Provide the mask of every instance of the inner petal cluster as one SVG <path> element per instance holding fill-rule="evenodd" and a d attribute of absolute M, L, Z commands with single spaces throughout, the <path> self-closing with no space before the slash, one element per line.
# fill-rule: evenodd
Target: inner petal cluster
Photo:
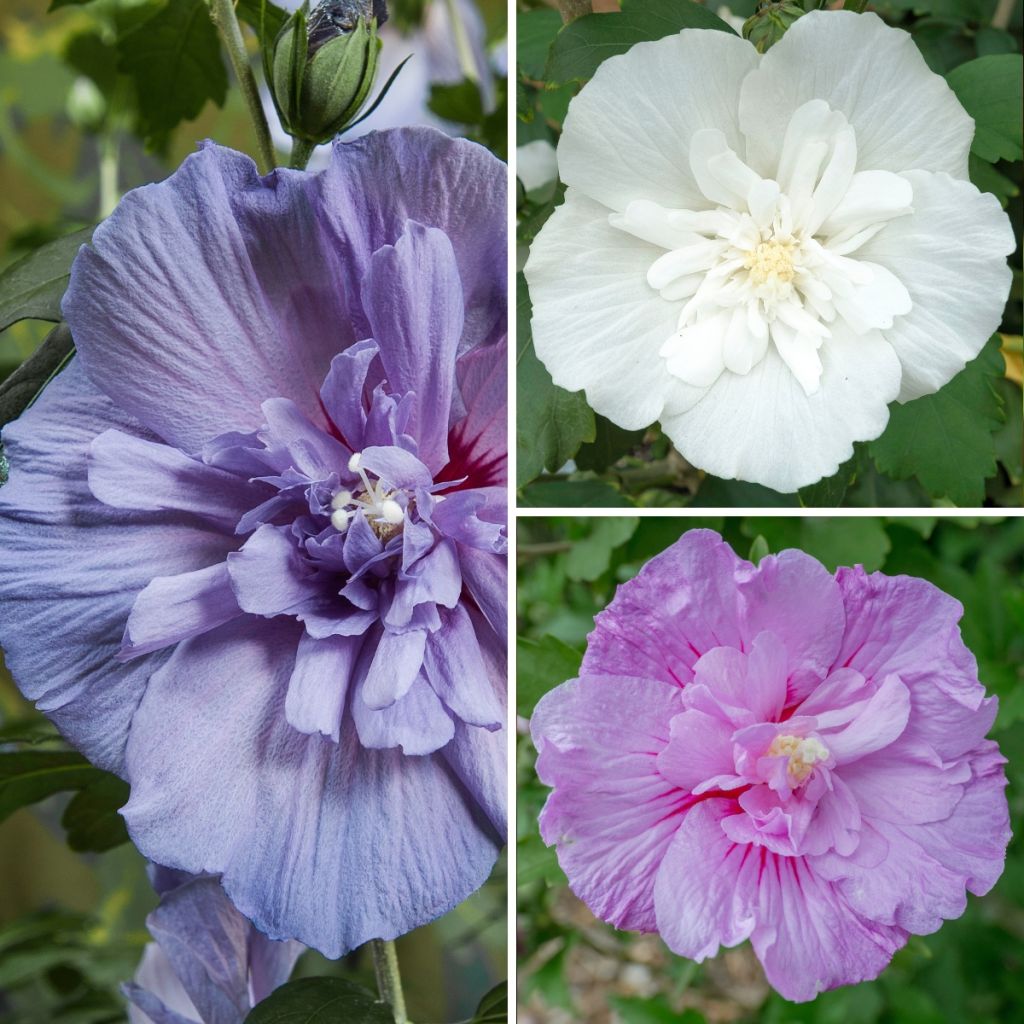
<path fill-rule="evenodd" d="M 670 209 L 646 200 L 636 200 L 610 218 L 611 225 L 667 250 L 648 268 L 647 283 L 667 301 L 683 301 L 676 329 L 660 349 L 669 373 L 696 387 L 710 387 L 725 370 L 746 375 L 765 358 L 771 343 L 808 395 L 818 390 L 823 369 L 820 350 L 840 324 L 858 335 L 892 326 L 895 317 L 910 312 L 912 302 L 904 285 L 887 269 L 853 255 L 894 218 L 911 212 L 912 188 L 903 176 L 883 171 L 858 171 L 855 132 L 844 116 L 819 99 L 798 107 L 784 136 L 773 178 L 762 177 L 733 150 L 719 129 L 696 131 L 689 146 L 690 171 L 711 209 L 691 210 Z"/>

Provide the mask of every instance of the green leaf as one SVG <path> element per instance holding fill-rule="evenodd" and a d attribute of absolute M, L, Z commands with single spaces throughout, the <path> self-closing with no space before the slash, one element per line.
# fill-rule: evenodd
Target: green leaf
<path fill-rule="evenodd" d="M 993 164 L 1000 159 L 1015 161 L 1024 157 L 1021 110 L 1024 105 L 1024 62 L 1019 54 L 1001 54 L 980 57 L 955 67 L 946 77 L 949 84 L 969 114 L 974 118 L 976 126 L 972 152 Z"/>
<path fill-rule="evenodd" d="M 863 565 L 867 571 L 875 571 L 882 567 L 892 545 L 881 521 L 873 517 L 816 517 L 750 517 L 742 521 L 742 534 L 753 539 L 763 537 L 772 551 L 777 553 L 790 548 L 800 549 L 818 559 L 831 572 L 840 566 Z"/>
<path fill-rule="evenodd" d="M 23 319 L 37 319 L 54 322 L 61 321 L 60 303 L 66 288 L 72 262 L 81 246 L 90 239 L 94 227 L 88 227 L 49 242 L 18 260 L 0 274 L 0 330 L 4 330 L 12 324 Z"/>
<path fill-rule="evenodd" d="M 16 419 L 35 399 L 45 386 L 67 361 L 74 351 L 70 331 L 66 324 L 59 324 L 44 340 L 35 353 L 0 384 L 0 427 Z"/>
<path fill-rule="evenodd" d="M 114 775 L 104 773 L 76 794 L 69 803 L 62 817 L 62 824 L 66 831 L 68 844 L 72 850 L 79 852 L 104 852 L 130 840 L 124 822 L 118 811 L 127 803 L 130 793 L 128 784 Z"/>
<path fill-rule="evenodd" d="M 858 459 L 856 455 L 839 467 L 835 475 L 817 482 L 817 483 L 800 489 L 798 495 L 801 505 L 805 507 L 836 507 L 841 506 L 847 490 L 856 473 Z"/>
<path fill-rule="evenodd" d="M 394 1024 L 394 1018 L 389 1007 L 364 988 L 344 979 L 333 977 L 315 977 L 295 980 L 277 989 L 255 1007 L 245 1018 L 245 1024 L 371 1024 Z"/>
<path fill-rule="evenodd" d="M 613 551 L 631 538 L 639 523 L 639 519 L 635 517 L 609 516 L 591 519 L 591 531 L 589 535 L 576 541 L 567 555 L 566 564 L 566 574 L 569 579 L 592 582 L 600 577 L 609 568 Z"/>
<path fill-rule="evenodd" d="M 516 19 L 517 39 L 517 51 L 516 58 L 519 67 L 528 78 L 535 80 L 543 79 L 550 48 L 562 25 L 561 15 L 555 10 L 549 9 L 536 9 L 520 13 Z"/>
<path fill-rule="evenodd" d="M 508 1018 L 508 983 L 503 981 L 487 992 L 481 1000 L 476 1011 L 472 1024 L 504 1024 Z"/>
<path fill-rule="evenodd" d="M 62 742 L 62 737 L 48 720 L 40 716 L 35 716 L 30 718 L 21 718 L 5 722 L 0 728 L 0 745 L 11 744 L 24 744 L 35 745 L 51 742 Z"/>
<path fill-rule="evenodd" d="M 163 145 L 168 135 L 181 121 L 196 118 L 210 99 L 220 107 L 225 101 L 228 81 L 218 35 L 205 0 L 175 0 L 125 34 L 118 42 L 119 69 L 133 78 L 138 99 L 140 130 L 151 145 Z"/>
<path fill-rule="evenodd" d="M 469 79 L 453 84 L 438 84 L 431 87 L 428 108 L 438 116 L 446 120 L 461 124 L 475 125 L 480 123 L 484 117 L 483 103 L 479 86 Z"/>
<path fill-rule="evenodd" d="M 649 998 L 613 996 L 608 999 L 615 1013 L 616 1020 L 624 1024 L 704 1024 L 706 1018 L 698 1011 L 690 1008 L 680 1013 L 672 1008 L 665 996 L 659 995 Z"/>
<path fill-rule="evenodd" d="M 993 386 L 995 379 L 1003 376 L 1004 365 L 998 336 L 993 336 L 975 360 L 938 392 L 891 408 L 889 425 L 881 437 L 869 445 L 869 450 L 880 471 L 898 479 L 915 476 L 934 498 L 947 498 L 959 506 L 980 506 L 984 500 L 986 478 L 994 475 L 997 469 L 993 433 L 1004 420 L 1001 401 Z"/>
<path fill-rule="evenodd" d="M 519 506 L 529 508 L 545 508 L 552 507 L 589 509 L 594 508 L 614 507 L 635 508 L 634 504 L 607 482 L 599 480 L 542 480 L 531 483 L 520 492 Z"/>
<path fill-rule="evenodd" d="M 79 754 L 67 751 L 33 751 L 12 752 L 0 754 L 0 821 L 4 820 L 15 811 L 63 791 L 83 789 L 104 774 Z"/>
<path fill-rule="evenodd" d="M 1020 194 L 1020 190 L 1015 181 L 1003 174 L 990 163 L 982 159 L 973 153 L 969 153 L 969 175 L 972 182 L 979 190 L 992 193 L 999 199 L 1001 205 L 1005 208 L 1009 200 Z"/>
<path fill-rule="evenodd" d="M 595 418 L 582 393 L 569 393 L 554 385 L 549 374 L 534 352 L 530 330 L 531 307 L 525 277 L 517 275 L 518 354 L 517 363 L 517 413 L 516 432 L 517 454 L 517 486 L 523 486 L 546 469 L 554 473 L 574 456 L 583 442 L 595 440 Z"/>
<path fill-rule="evenodd" d="M 580 447 L 575 460 L 579 469 L 588 471 L 601 472 L 640 444 L 644 437 L 646 430 L 625 430 L 601 416 L 595 414 L 595 439 L 591 442 L 586 442 Z"/>
<path fill-rule="evenodd" d="M 516 662 L 517 711 L 524 717 L 530 717 L 536 704 L 544 694 L 567 680 L 575 677 L 578 673 L 582 659 L 581 653 L 553 636 L 547 635 L 538 640 L 522 637 L 516 638 Z"/>
<path fill-rule="evenodd" d="M 288 17 L 288 13 L 278 5 L 266 0 L 237 0 L 236 11 L 238 18 L 251 26 L 259 36 L 261 29 L 261 7 L 265 5 L 265 40 L 261 37 L 261 44 L 268 45 L 274 41 Z"/>
<path fill-rule="evenodd" d="M 545 76 L 549 82 L 558 84 L 589 79 L 605 59 L 625 52 L 638 42 L 656 40 L 676 33 L 685 28 L 713 29 L 735 34 L 729 26 L 703 6 L 688 0 L 623 0 L 621 13 L 591 14 L 575 20 L 561 30 L 552 47 Z"/>
<path fill-rule="evenodd" d="M 770 553 L 770 548 L 764 534 L 757 534 L 752 543 L 747 558 L 752 564 L 758 565 L 762 559 Z"/>

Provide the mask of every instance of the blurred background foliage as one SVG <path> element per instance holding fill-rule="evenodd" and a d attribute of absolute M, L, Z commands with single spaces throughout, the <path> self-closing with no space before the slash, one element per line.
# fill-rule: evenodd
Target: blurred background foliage
<path fill-rule="evenodd" d="M 995 193 L 1011 218 L 1019 245 L 1010 259 L 1014 282 L 999 333 L 966 369 L 937 394 L 891 409 L 890 425 L 879 440 L 854 445 L 854 456 L 832 477 L 787 496 L 758 485 L 708 476 L 685 461 L 656 424 L 647 430 L 625 431 L 591 410 L 582 392 L 570 393 L 556 386 L 534 353 L 530 329 L 530 300 L 524 276 L 517 279 L 517 481 L 520 504 L 529 507 L 836 507 L 1021 506 L 1024 502 L 1022 371 L 1022 201 L 1021 80 L 1022 4 L 1017 0 L 871 0 L 865 5 L 892 25 L 909 31 L 932 71 L 945 76 L 976 120 L 995 116 L 1007 135 L 994 150 L 975 140 L 969 170 L 978 189 Z M 661 38 L 683 27 L 729 27 L 739 33 L 758 0 L 557 0 L 518 0 L 516 59 L 518 268 L 524 266 L 531 243 L 563 195 L 553 152 L 570 102 L 601 61 L 640 40 Z M 799 0 L 806 10 L 843 7 L 841 0 Z M 594 13 L 564 28 L 559 10 Z M 863 11 L 865 4 L 852 0 L 846 6 Z"/>
<path fill-rule="evenodd" d="M 617 517 L 611 518 L 522 518 L 518 519 L 517 668 L 519 731 L 517 750 L 517 952 L 519 964 L 519 1024 L 733 1024 L 1014 1024 L 1024 1017 L 1024 719 L 1024 519 L 923 517 L 756 517 Z M 798 546 L 830 568 L 861 563 L 867 569 L 927 578 L 964 604 L 963 637 L 978 659 L 980 679 L 1001 701 L 993 733 L 1007 759 L 1013 839 L 1002 879 L 985 898 L 970 897 L 966 914 L 927 937 L 913 937 L 877 981 L 831 991 L 806 1004 L 790 1004 L 769 988 L 748 943 L 699 965 L 671 954 L 657 936 L 620 932 L 594 918 L 570 892 L 555 855 L 540 839 L 536 820 L 547 793 L 534 774 L 535 751 L 528 737 L 528 719 L 539 696 L 576 674 L 594 616 L 611 600 L 617 585 L 633 577 L 643 564 L 691 528 L 715 528 L 744 559 Z"/>
<path fill-rule="evenodd" d="M 110 213 L 124 191 L 166 177 L 205 138 L 255 155 L 252 126 L 202 0 L 5 0 L 0 5 L 0 273 L 41 245 L 92 225 Z M 0 1020 L 5 1024 L 112 1024 L 127 1019 L 117 985 L 132 978 L 148 936 L 144 919 L 156 903 L 140 854 L 130 845 L 116 812 L 128 794 L 124 784 L 91 767 L 63 744 L 45 721 L 23 701 L 0 660 Z M 445 66 L 447 0 L 395 0 L 382 54 L 385 63 L 391 48 L 414 52 L 409 87 L 394 89 L 365 128 L 428 122 L 485 143 L 505 158 L 504 56 L 507 14 L 504 0 L 458 0 L 480 30 L 487 60 L 475 83 Z M 506 973 L 506 878 L 503 858 L 484 888 L 450 914 L 398 941 L 408 1007 L 414 1021 L 463 1020 L 472 1017 L 480 997 Z M 0 383 L 34 352 L 53 324 L 24 318 L 0 334 Z M 375 988 L 370 952 L 359 951 L 334 964 L 311 952 L 300 960 L 295 976 L 335 975 Z M 258 0 L 239 0 L 238 7 L 256 67 Z M 275 131 L 283 162 L 289 140 Z M 68 247 L 62 274 L 75 250 Z M 272 130 L 276 116 L 267 100 Z"/>

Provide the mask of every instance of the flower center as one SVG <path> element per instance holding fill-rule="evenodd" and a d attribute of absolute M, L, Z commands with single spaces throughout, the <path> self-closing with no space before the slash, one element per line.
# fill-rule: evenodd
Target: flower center
<path fill-rule="evenodd" d="M 358 474 L 363 484 L 364 490 L 354 493 L 346 488 L 338 491 L 332 496 L 330 521 L 333 527 L 343 533 L 348 527 L 351 517 L 361 510 L 376 535 L 383 540 L 387 540 L 401 532 L 406 512 L 395 498 L 399 491 L 387 491 L 380 481 L 371 482 L 366 471 L 362 466 L 360 453 L 354 453 L 349 460 L 348 467 L 350 471 Z"/>
<path fill-rule="evenodd" d="M 750 278 L 754 285 L 763 285 L 773 280 L 782 283 L 791 283 L 795 275 L 793 260 L 794 241 L 782 242 L 773 239 L 760 242 L 745 258 L 744 267 L 750 271 Z"/>
<path fill-rule="evenodd" d="M 813 772 L 815 764 L 828 758 L 829 751 L 820 740 L 814 737 L 801 737 L 780 734 L 775 737 L 766 752 L 766 756 L 771 757 L 785 756 L 789 759 L 787 767 L 788 774 L 797 785 L 804 783 Z"/>

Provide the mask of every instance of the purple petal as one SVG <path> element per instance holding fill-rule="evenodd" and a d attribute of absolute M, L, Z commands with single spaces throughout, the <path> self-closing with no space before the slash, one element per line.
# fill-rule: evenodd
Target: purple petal
<path fill-rule="evenodd" d="M 305 633 L 299 640 L 294 670 L 289 680 L 285 705 L 285 717 L 293 727 L 304 733 L 320 733 L 338 742 L 345 701 L 356 662 L 363 645 L 362 636 L 332 636 L 316 640 Z"/>
<path fill-rule="evenodd" d="M 146 856 L 189 871 L 222 873 L 222 884 L 235 907 L 271 938 L 294 937 L 334 958 L 372 938 L 393 938 L 445 913 L 482 884 L 494 863 L 500 843 L 440 756 L 407 757 L 397 750 L 369 751 L 361 747 L 347 718 L 338 743 L 297 732 L 283 717 L 282 700 L 292 670 L 301 627 L 286 618 L 264 621 L 246 618 L 180 644 L 165 668 L 153 676 L 133 723 L 128 758 L 132 797 L 123 812 L 133 839 Z"/>
<path fill-rule="evenodd" d="M 466 589 L 498 637 L 504 640 L 507 630 L 507 590 L 508 586 L 507 561 L 505 557 L 458 544 L 460 570 Z"/>
<path fill-rule="evenodd" d="M 677 715 L 671 721 L 669 743 L 657 757 L 657 767 L 665 778 L 686 792 L 693 792 L 705 781 L 722 776 L 735 775 L 732 738 L 733 728 L 720 719 L 695 709 L 688 709 Z"/>
<path fill-rule="evenodd" d="M 422 665 L 427 634 L 421 629 L 402 633 L 383 632 L 358 695 L 368 707 L 378 710 L 390 706 L 406 694 L 416 678 Z"/>
<path fill-rule="evenodd" d="M 531 721 L 531 732 L 538 751 L 537 772 L 542 781 L 554 787 L 540 816 L 541 834 L 547 844 L 557 846 L 558 858 L 575 892 L 599 918 L 625 930 L 655 931 L 654 886 L 658 868 L 690 799 L 659 773 L 656 758 L 668 741 L 669 722 L 681 708 L 678 689 L 655 680 L 592 676 L 561 684 L 540 699 Z"/>
<path fill-rule="evenodd" d="M 895 741 L 905 731 L 911 708 L 909 692 L 897 675 L 888 675 L 875 694 L 866 702 L 862 711 L 840 731 L 823 734 L 823 740 L 837 764 L 843 765 L 882 749 Z"/>
<path fill-rule="evenodd" d="M 373 340 L 364 340 L 356 343 L 332 359 L 329 372 L 320 390 L 322 405 L 344 444 L 354 451 L 362 450 L 366 443 L 364 439 L 366 415 L 361 398 L 365 391 L 373 391 L 366 385 L 369 368 L 379 352 Z M 359 395 L 360 400 L 354 400 Z"/>
<path fill-rule="evenodd" d="M 297 470 L 310 480 L 320 480 L 343 471 L 347 466 L 351 451 L 313 423 L 294 402 L 286 398 L 274 398 L 263 402 L 262 409 L 266 422 L 266 430 L 259 433 L 271 456 L 284 457 L 286 465 Z"/>
<path fill-rule="evenodd" d="M 93 440 L 110 427 L 150 441 L 151 437 L 91 386 L 75 359 L 48 387 L 32 407 L 4 429 L 3 436 L 11 479 L 0 489 L 0 548 L 8 555 L 0 579 L 0 637 L 8 667 L 25 696 L 40 705 L 74 745 L 101 767 L 120 772 L 129 723 L 151 672 L 167 658 L 163 653 L 121 665 L 115 659 L 134 600 L 153 577 L 179 574 L 220 562 L 234 545 L 234 539 L 187 514 L 128 512 L 99 503 L 86 480 L 86 455 Z"/>
<path fill-rule="evenodd" d="M 455 360 L 463 325 L 463 295 L 452 244 L 443 231 L 410 221 L 395 244 L 381 247 L 373 255 L 362 285 L 362 301 L 392 394 L 414 393 L 417 397 L 415 417 L 408 432 L 417 438 L 419 459 L 435 473 L 448 463 L 447 435 L 455 374 Z"/>
<path fill-rule="evenodd" d="M 411 756 L 431 754 L 447 745 L 455 734 L 454 719 L 422 676 L 417 676 L 406 691 L 397 701 L 383 708 L 373 708 L 364 696 L 365 679 L 357 684 L 352 706 L 353 720 L 362 746 L 369 749 L 386 749 L 400 747 L 404 754 Z"/>
<path fill-rule="evenodd" d="M 134 658 L 176 643 L 183 639 L 214 628 L 241 614 L 231 583 L 226 561 L 193 572 L 153 579 L 136 598 L 130 613 L 119 658 Z"/>
<path fill-rule="evenodd" d="M 287 529 L 265 525 L 260 527 L 249 537 L 241 549 L 228 557 L 227 563 L 231 581 L 239 605 L 244 611 L 259 615 L 271 616 L 294 610 L 311 599 L 320 595 L 322 587 L 313 580 L 310 568 L 302 559 L 295 541 Z"/>
<path fill-rule="evenodd" d="M 88 462 L 88 480 L 93 493 L 103 503 L 119 508 L 153 511 L 185 511 L 216 520 L 232 530 L 242 515 L 265 496 L 264 490 L 242 478 L 187 456 L 175 448 L 115 430 L 108 430 L 98 436 L 90 446 Z"/>
<path fill-rule="evenodd" d="M 261 401 L 276 396 L 291 397 L 310 416 L 318 415 L 318 390 L 334 355 L 353 341 L 339 249 L 316 212 L 317 177 L 280 170 L 260 179 L 250 158 L 207 143 L 164 182 L 129 192 L 76 258 L 62 306 L 87 373 L 100 389 L 167 441 L 190 452 L 220 433 L 256 429 L 262 424 Z"/>
<path fill-rule="evenodd" d="M 417 457 L 399 447 L 368 447 L 362 453 L 362 467 L 371 472 L 392 488 L 412 490 L 421 487 L 429 487 L 433 481 L 430 472 Z"/>

